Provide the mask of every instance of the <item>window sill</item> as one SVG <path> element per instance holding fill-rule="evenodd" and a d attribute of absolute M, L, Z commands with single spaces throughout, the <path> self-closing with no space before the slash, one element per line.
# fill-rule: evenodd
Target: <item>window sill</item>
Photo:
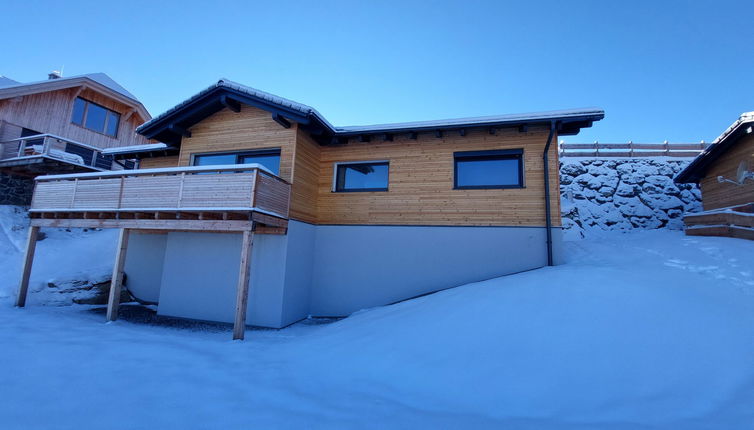
<path fill-rule="evenodd" d="M 366 192 L 386 192 L 390 191 L 386 188 L 381 188 L 379 189 L 362 189 L 342 190 L 333 190 L 330 192 L 335 193 L 345 193 Z"/>
<path fill-rule="evenodd" d="M 508 186 L 454 186 L 452 190 L 488 190 L 509 189 L 525 189 L 526 187 L 522 185 L 512 185 Z"/>

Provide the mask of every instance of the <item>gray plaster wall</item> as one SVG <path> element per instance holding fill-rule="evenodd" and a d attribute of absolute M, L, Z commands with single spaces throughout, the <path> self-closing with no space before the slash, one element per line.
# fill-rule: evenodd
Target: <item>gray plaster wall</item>
<path fill-rule="evenodd" d="M 436 227 L 400 226 L 317 226 L 316 231 L 311 291 L 310 314 L 317 316 L 344 316 L 362 309 L 391 303 L 424 294 L 464 284 L 545 266 L 547 262 L 544 228 L 503 227 Z M 556 260 L 560 260 L 560 229 L 553 229 L 554 247 L 557 251 Z"/>
<path fill-rule="evenodd" d="M 234 319 L 241 246 L 241 234 L 172 232 L 168 234 L 159 299 L 158 314 L 170 316 L 231 323 Z M 285 241 L 284 236 L 256 235 L 252 249 L 251 268 L 249 306 L 247 310 L 247 324 L 270 327 L 281 327 L 281 317 Z"/>
<path fill-rule="evenodd" d="M 287 235 L 255 235 L 252 251 L 247 325 L 281 328 L 309 316 L 346 316 L 361 309 L 387 304 L 459 285 L 546 266 L 545 228 L 519 227 L 429 227 L 407 226 L 316 226 L 291 220 Z M 128 287 L 141 299 L 159 302 L 157 314 L 202 320 L 232 322 L 235 314 L 236 291 L 240 259 L 241 234 L 172 232 L 165 234 L 132 234 L 125 269 L 128 276 Z M 560 229 L 552 229 L 556 262 L 560 260 Z"/>
<path fill-rule="evenodd" d="M 283 325 L 288 325 L 307 317 L 310 313 L 310 305 L 312 282 L 312 275 L 314 268 L 314 262 L 316 227 L 310 224 L 290 220 L 287 238 L 287 249 L 285 263 L 285 278 L 283 296 L 282 321 Z"/>
<path fill-rule="evenodd" d="M 167 234 L 154 234 L 130 233 L 124 270 L 127 275 L 126 286 L 133 296 L 140 300 L 150 302 L 158 302 L 160 293 L 167 240 Z"/>

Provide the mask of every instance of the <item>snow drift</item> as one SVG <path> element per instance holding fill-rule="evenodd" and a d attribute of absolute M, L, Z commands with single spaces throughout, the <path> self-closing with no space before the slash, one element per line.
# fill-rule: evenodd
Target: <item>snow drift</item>
<path fill-rule="evenodd" d="M 92 314 L 83 306 L 14 308 L 0 305 L 0 405 L 3 428 L 97 428 L 352 428 L 679 429 L 749 429 L 754 417 L 754 275 L 750 263 L 754 255 L 754 242 L 724 238 L 688 238 L 680 232 L 648 231 L 625 234 L 605 233 L 605 237 L 567 243 L 568 264 L 472 284 L 391 306 L 362 311 L 339 322 L 325 325 L 300 324 L 280 331 L 252 330 L 244 342 L 229 342 L 227 330 L 190 331 L 123 321 L 104 325 L 102 314 Z"/>

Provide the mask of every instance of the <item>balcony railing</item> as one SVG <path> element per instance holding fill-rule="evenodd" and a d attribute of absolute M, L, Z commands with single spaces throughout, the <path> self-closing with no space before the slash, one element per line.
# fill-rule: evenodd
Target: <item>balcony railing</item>
<path fill-rule="evenodd" d="M 0 142 L 0 161 L 11 160 L 20 160 L 41 157 L 50 158 L 70 164 L 86 167 L 96 170 L 110 170 L 121 168 L 118 164 L 114 163 L 112 156 L 103 154 L 99 148 L 50 134 L 40 134 L 19 138 L 5 142 Z"/>
<path fill-rule="evenodd" d="M 209 214 L 212 219 L 225 220 L 228 213 L 259 213 L 287 220 L 291 185 L 257 164 L 244 165 L 187 167 L 127 170 L 75 174 L 40 176 L 36 178 L 36 184 L 30 211 L 35 218 L 118 219 L 164 219 L 164 215 L 177 214 L 193 214 L 194 219 L 205 219 L 202 214 Z M 225 213 L 225 218 L 217 215 Z"/>

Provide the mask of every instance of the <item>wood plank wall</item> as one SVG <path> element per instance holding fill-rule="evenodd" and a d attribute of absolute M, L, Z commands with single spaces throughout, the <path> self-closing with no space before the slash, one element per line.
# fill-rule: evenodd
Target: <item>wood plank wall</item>
<path fill-rule="evenodd" d="M 0 119 L 12 124 L 45 133 L 52 134 L 101 148 L 127 146 L 150 143 L 148 139 L 135 133 L 135 128 L 144 121 L 137 114 L 133 114 L 126 121 L 122 120 L 131 108 L 90 89 L 82 90 L 79 96 L 118 112 L 122 117 L 117 137 L 113 137 L 92 131 L 80 126 L 71 123 L 73 104 L 74 98 L 79 91 L 78 87 L 61 90 L 33 94 L 14 99 L 0 100 Z"/>
<path fill-rule="evenodd" d="M 542 153 L 547 138 L 548 128 L 531 128 L 524 134 L 513 128 L 499 130 L 496 135 L 490 135 L 487 130 L 468 131 L 465 137 L 448 131 L 441 139 L 430 133 L 419 134 L 416 140 L 397 135 L 392 142 L 375 140 L 369 143 L 350 142 L 346 145 L 321 147 L 318 202 L 318 222 L 325 224 L 459 225 L 490 226 L 545 226 L 543 168 Z M 494 190 L 453 190 L 454 152 L 517 148 L 524 149 L 525 188 Z M 332 193 L 333 167 L 337 161 L 389 160 L 389 192 Z M 552 215 L 553 225 L 560 226 L 558 163 L 557 152 L 553 145 L 550 155 L 551 171 L 550 176 Z"/>
<path fill-rule="evenodd" d="M 160 157 L 146 158 L 142 159 L 139 163 L 139 169 L 158 168 L 175 167 L 179 166 L 179 158 L 176 154 L 175 156 L 164 156 Z"/>
<path fill-rule="evenodd" d="M 375 139 L 368 144 L 352 140 L 346 145 L 321 147 L 294 123 L 291 128 L 285 129 L 271 119 L 269 112 L 243 105 L 240 114 L 224 109 L 190 128 L 192 138 L 183 138 L 178 165 L 189 166 L 193 154 L 272 148 L 281 148 L 280 176 L 292 183 L 290 218 L 312 223 L 329 224 L 427 225 L 519 226 L 545 226 L 542 153 L 549 129 L 532 127 L 523 134 L 515 128 L 497 130 L 497 135 L 490 135 L 487 130 L 468 131 L 465 137 L 450 131 L 441 138 L 436 138 L 433 133 L 420 133 L 416 141 L 397 134 L 392 142 Z M 453 152 L 517 148 L 524 149 L 525 188 L 498 190 L 453 190 Z M 333 166 L 335 162 L 378 160 L 390 160 L 389 192 L 332 193 Z M 557 150 L 553 144 L 550 154 L 550 182 L 553 226 L 561 226 Z M 142 160 L 142 168 L 173 165 L 173 160 L 155 158 Z"/>
<path fill-rule="evenodd" d="M 304 131 L 297 129 L 291 196 L 290 217 L 296 219 L 311 223 L 318 223 L 318 218 L 317 202 L 318 204 L 321 147 Z"/>
<path fill-rule="evenodd" d="M 240 112 L 236 113 L 226 108 L 212 115 L 190 128 L 191 138 L 182 138 L 179 160 L 179 166 L 191 166 L 191 155 L 218 152 L 280 148 L 281 155 L 280 177 L 288 181 L 292 178 L 294 148 L 296 139 L 296 127 L 286 129 L 271 119 L 271 113 L 252 107 L 242 105 Z"/>
<path fill-rule="evenodd" d="M 700 182 L 702 193 L 702 202 L 704 210 L 709 210 L 754 202 L 754 181 L 748 180 L 741 186 L 729 183 L 718 183 L 717 176 L 723 176 L 728 179 L 735 180 L 739 164 L 743 161 L 747 162 L 749 171 L 754 170 L 754 136 L 746 135 L 730 148 L 714 163 Z"/>

